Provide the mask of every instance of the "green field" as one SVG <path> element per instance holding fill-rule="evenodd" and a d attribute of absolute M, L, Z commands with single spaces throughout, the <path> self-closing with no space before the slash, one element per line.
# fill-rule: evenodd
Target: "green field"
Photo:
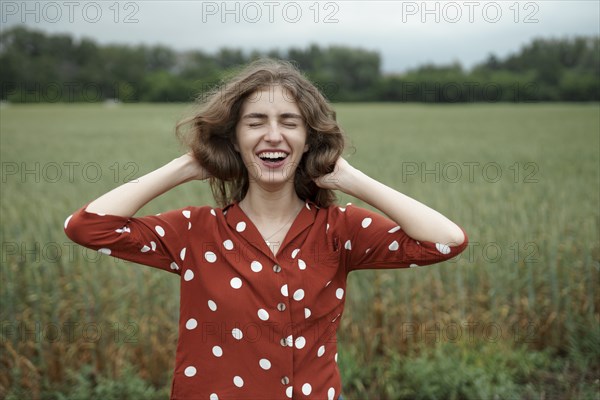
<path fill-rule="evenodd" d="M 355 147 L 345 155 L 350 163 L 384 183 L 432 207 L 462 226 L 469 235 L 470 247 L 455 260 L 425 268 L 384 271 L 358 271 L 350 274 L 345 314 L 339 333 L 339 362 L 347 399 L 383 399 L 600 398 L 600 298 L 598 291 L 600 260 L 600 107 L 596 104 L 473 104 L 469 105 L 337 104 L 338 119 Z M 3 105 L 0 112 L 2 178 L 0 231 L 2 247 L 0 399 L 168 398 L 175 355 L 179 295 L 178 276 L 96 254 L 71 243 L 63 233 L 63 220 L 77 208 L 119 184 L 161 166 L 184 151 L 174 137 L 174 124 L 187 110 L 187 105 Z M 214 204 L 206 182 L 192 182 L 177 188 L 148 204 L 139 214 L 149 214 L 190 205 Z M 340 203 L 364 204 L 341 193 Z"/>

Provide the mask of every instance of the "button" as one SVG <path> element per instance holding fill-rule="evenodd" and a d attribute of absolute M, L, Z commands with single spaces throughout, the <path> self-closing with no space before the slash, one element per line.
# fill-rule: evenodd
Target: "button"
<path fill-rule="evenodd" d="M 284 311 L 286 308 L 286 307 L 285 303 L 280 303 L 277 305 L 277 309 L 280 311 Z"/>
<path fill-rule="evenodd" d="M 281 338 L 280 342 L 281 346 L 286 347 L 287 343 L 285 338 Z"/>
<path fill-rule="evenodd" d="M 281 383 L 284 385 L 288 385 L 289 383 L 289 378 L 286 376 L 284 376 L 283 378 L 282 376 Z"/>
<path fill-rule="evenodd" d="M 282 270 L 281 266 L 280 266 L 276 264 L 273 266 L 273 270 L 276 274 L 277 273 L 281 272 L 281 268 Z"/>

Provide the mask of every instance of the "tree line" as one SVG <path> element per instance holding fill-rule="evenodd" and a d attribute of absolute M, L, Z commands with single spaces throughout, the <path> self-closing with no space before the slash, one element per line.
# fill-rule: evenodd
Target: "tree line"
<path fill-rule="evenodd" d="M 212 54 L 199 50 L 181 52 L 162 46 L 100 45 L 88 38 L 77 40 L 66 34 L 51 35 L 21 27 L 16 27 L 0 33 L 0 100 L 12 102 L 91 102 L 102 101 L 141 102 L 188 102 L 218 86 L 221 78 L 237 67 L 259 57 L 269 57 L 293 61 L 322 91 L 332 102 L 375 101 L 414 102 L 526 102 L 549 101 L 600 101 L 600 37 L 536 38 L 515 53 L 501 59 L 492 54 L 484 61 L 467 71 L 459 62 L 446 65 L 427 64 L 400 74 L 382 74 L 381 57 L 376 51 L 340 46 L 321 47 L 315 44 L 306 47 L 281 50 L 244 52 L 240 49 L 223 48 Z"/>

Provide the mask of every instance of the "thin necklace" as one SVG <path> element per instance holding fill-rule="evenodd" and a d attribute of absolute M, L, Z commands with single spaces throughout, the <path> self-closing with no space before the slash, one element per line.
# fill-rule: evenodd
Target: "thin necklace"
<path fill-rule="evenodd" d="M 269 239 L 274 236 L 278 233 L 286 226 L 298 215 L 302 208 L 302 206 L 300 206 L 300 208 L 294 213 L 291 216 L 279 229 L 267 237 L 266 238 L 259 232 L 264 240 L 268 246 L 271 246 L 271 241 L 270 243 Z"/>

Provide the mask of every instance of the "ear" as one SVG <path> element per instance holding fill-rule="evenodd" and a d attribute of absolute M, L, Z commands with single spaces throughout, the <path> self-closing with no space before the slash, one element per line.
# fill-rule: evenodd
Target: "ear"
<path fill-rule="evenodd" d="M 306 153 L 309 149 L 309 145 L 307 144 L 305 144 L 304 148 L 303 153 Z"/>

